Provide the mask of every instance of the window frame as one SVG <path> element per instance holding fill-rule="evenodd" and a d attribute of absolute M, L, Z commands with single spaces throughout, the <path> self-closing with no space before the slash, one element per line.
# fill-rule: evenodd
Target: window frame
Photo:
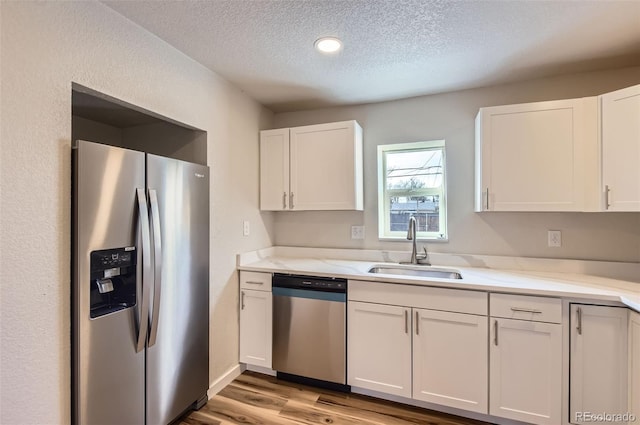
<path fill-rule="evenodd" d="M 406 240 L 406 231 L 391 231 L 390 208 L 389 197 L 394 196 L 426 196 L 439 195 L 439 232 L 417 232 L 417 239 L 432 241 L 448 241 L 446 181 L 447 172 L 446 157 L 446 147 L 445 140 L 426 141 L 381 145 L 377 145 L 378 191 L 378 239 L 394 241 Z M 443 174 L 442 185 L 438 188 L 424 188 L 415 190 L 403 189 L 387 189 L 386 176 L 387 172 L 386 163 L 386 153 L 392 152 L 426 151 L 440 149 L 442 153 Z"/>

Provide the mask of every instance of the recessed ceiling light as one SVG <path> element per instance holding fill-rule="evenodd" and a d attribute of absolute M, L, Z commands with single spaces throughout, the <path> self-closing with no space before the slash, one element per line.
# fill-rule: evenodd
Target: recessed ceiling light
<path fill-rule="evenodd" d="M 342 41 L 335 37 L 322 37 L 315 41 L 314 45 L 317 50 L 323 53 L 334 53 L 338 51 L 342 48 Z"/>

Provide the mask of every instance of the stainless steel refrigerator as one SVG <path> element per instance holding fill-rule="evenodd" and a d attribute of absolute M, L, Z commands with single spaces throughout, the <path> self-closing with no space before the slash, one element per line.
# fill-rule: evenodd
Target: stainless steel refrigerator
<path fill-rule="evenodd" d="M 76 424 L 165 425 L 190 408 L 204 405 L 208 387 L 209 253 L 209 167 L 136 151 L 78 140 L 73 149 L 72 305 L 72 418 Z"/>

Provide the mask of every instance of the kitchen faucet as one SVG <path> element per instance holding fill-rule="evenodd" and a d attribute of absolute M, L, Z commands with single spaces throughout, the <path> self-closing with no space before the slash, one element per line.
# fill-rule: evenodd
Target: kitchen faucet
<path fill-rule="evenodd" d="M 416 264 L 431 265 L 428 259 L 428 255 L 427 250 L 425 246 L 423 246 L 424 254 L 417 254 L 417 247 L 416 224 L 416 218 L 412 215 L 409 220 L 407 235 L 407 240 L 412 241 L 412 251 L 411 258 L 409 264 Z"/>

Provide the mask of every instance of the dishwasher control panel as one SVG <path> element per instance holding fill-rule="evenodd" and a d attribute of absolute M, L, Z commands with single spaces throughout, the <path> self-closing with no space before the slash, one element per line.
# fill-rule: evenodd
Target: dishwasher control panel
<path fill-rule="evenodd" d="M 347 280 L 340 278 L 319 277 L 296 275 L 281 274 L 275 273 L 271 282 L 273 287 L 279 287 L 297 289 L 304 289 L 318 291 L 346 293 L 347 289 Z"/>

